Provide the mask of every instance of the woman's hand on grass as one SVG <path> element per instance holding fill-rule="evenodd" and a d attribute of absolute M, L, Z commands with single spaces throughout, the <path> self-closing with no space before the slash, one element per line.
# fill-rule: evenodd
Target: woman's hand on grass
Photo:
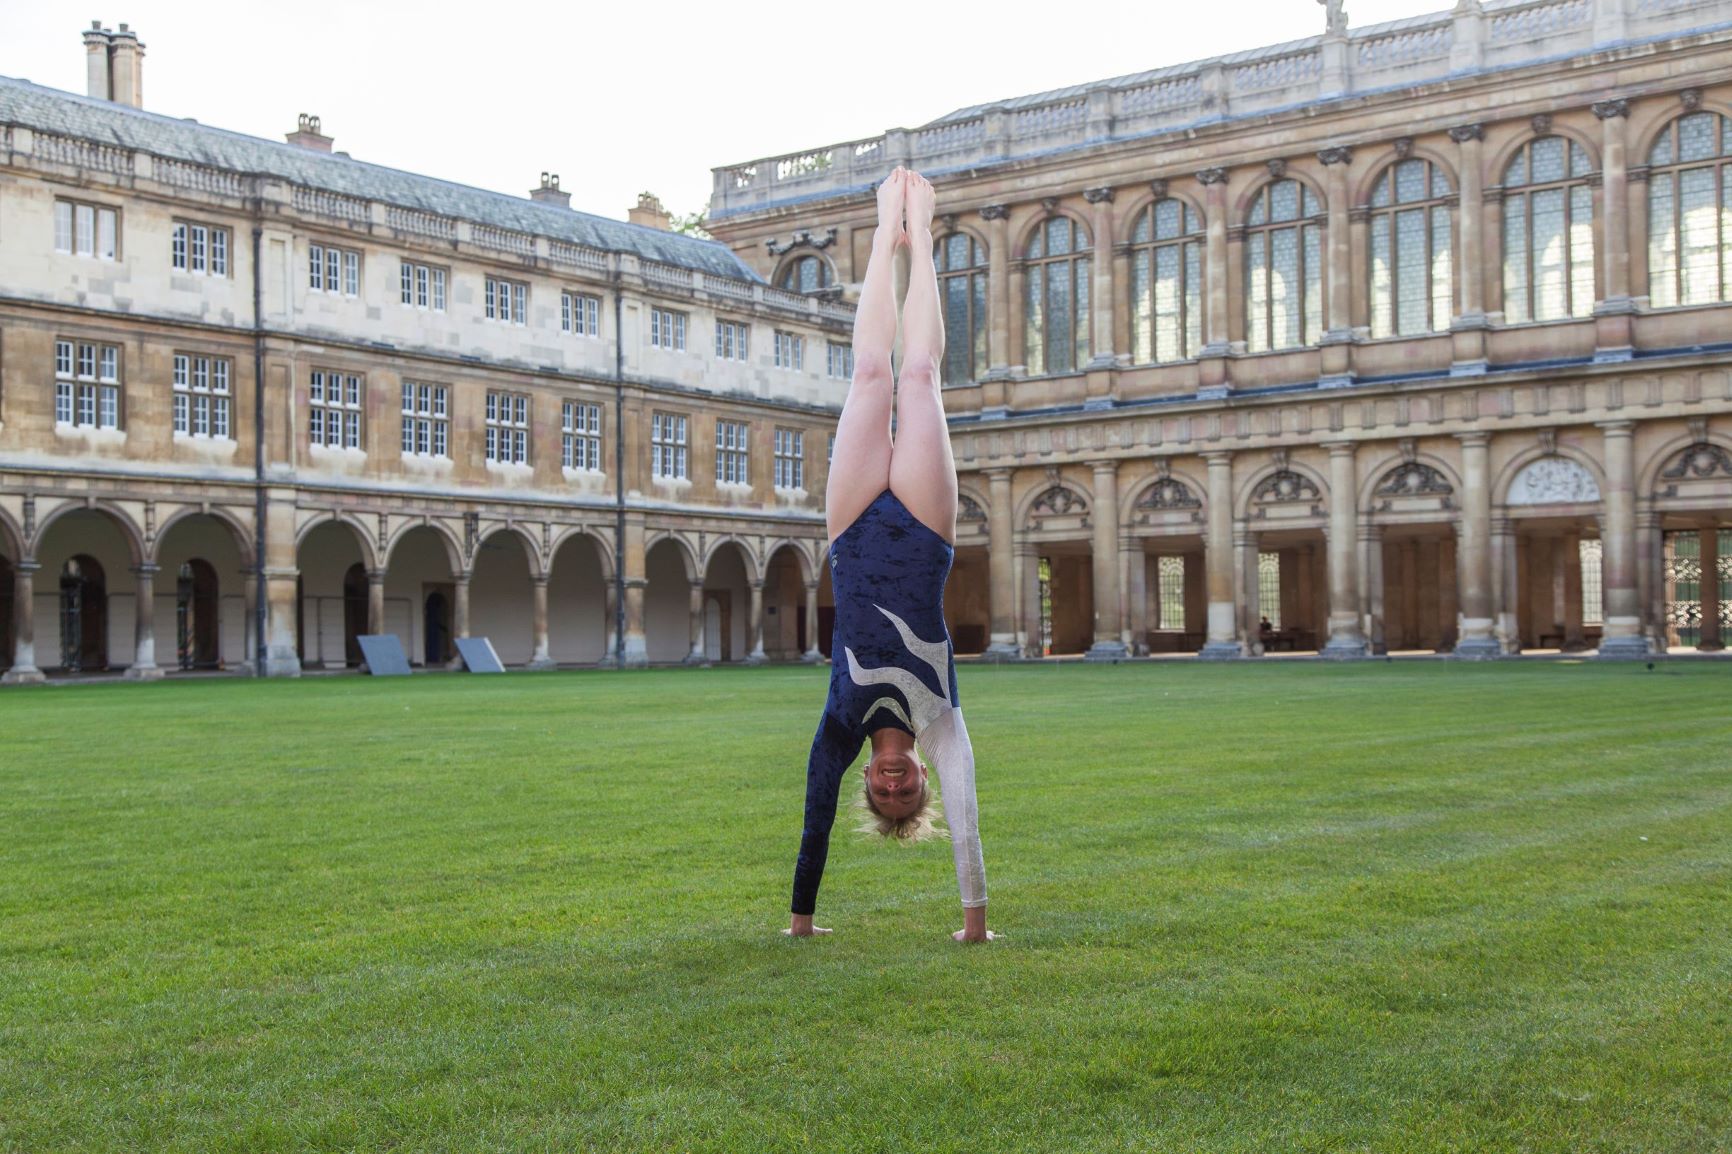
<path fill-rule="evenodd" d="M 811 936 L 831 933 L 831 929 L 814 925 L 812 915 L 806 915 L 792 914 L 790 921 L 790 926 L 782 931 L 786 935 L 794 937 Z"/>
<path fill-rule="evenodd" d="M 995 940 L 995 935 L 986 927 L 986 906 L 964 907 L 964 928 L 952 934 L 953 939 L 959 942 L 985 942 Z"/>

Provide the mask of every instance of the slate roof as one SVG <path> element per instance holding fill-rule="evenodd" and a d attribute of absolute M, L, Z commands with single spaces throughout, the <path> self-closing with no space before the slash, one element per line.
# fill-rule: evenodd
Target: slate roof
<path fill-rule="evenodd" d="M 617 252 L 705 273 L 762 283 L 763 279 L 724 244 L 545 204 L 256 137 L 0 76 L 0 122 L 227 170 L 275 177 L 292 183 Z"/>

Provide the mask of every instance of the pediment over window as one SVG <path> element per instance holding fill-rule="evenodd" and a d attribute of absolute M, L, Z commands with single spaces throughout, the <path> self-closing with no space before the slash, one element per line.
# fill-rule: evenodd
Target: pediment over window
<path fill-rule="evenodd" d="M 1438 469 L 1417 461 L 1408 461 L 1390 470 L 1379 483 L 1374 493 L 1377 511 L 1384 512 L 1395 511 L 1446 510 L 1454 508 L 1453 487 L 1445 475 Z"/>
<path fill-rule="evenodd" d="M 967 494 L 959 494 L 957 516 L 958 522 L 983 522 L 987 520 L 987 514 L 980 504 Z"/>
<path fill-rule="evenodd" d="M 1072 490 L 1060 485 L 1053 485 L 1040 494 L 1035 500 L 1030 510 L 1030 517 L 1035 518 L 1054 516 L 1068 516 L 1085 515 L 1088 511 L 1088 504 L 1084 498 Z"/>
<path fill-rule="evenodd" d="M 1675 497 L 1694 489 L 1721 489 L 1732 477 L 1732 454 L 1724 448 L 1701 440 L 1678 453 L 1659 475 L 1656 496 Z"/>
<path fill-rule="evenodd" d="M 1554 456 L 1541 458 L 1524 467 L 1516 476 L 1510 488 L 1507 503 L 1512 506 L 1529 505 L 1598 503 L 1602 498 L 1596 479 L 1586 467 L 1568 458 Z"/>

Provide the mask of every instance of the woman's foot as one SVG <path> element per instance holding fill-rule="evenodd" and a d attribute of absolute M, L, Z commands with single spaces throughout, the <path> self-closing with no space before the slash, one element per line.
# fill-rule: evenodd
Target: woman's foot
<path fill-rule="evenodd" d="M 911 171 L 898 170 L 904 173 L 904 209 L 909 233 L 915 236 L 930 236 L 935 206 L 935 192 L 929 181 L 919 174 Z"/>
<path fill-rule="evenodd" d="M 881 238 L 888 238 L 897 246 L 908 243 L 908 234 L 904 226 L 905 202 L 909 173 L 905 168 L 898 167 L 877 187 L 878 233 Z"/>

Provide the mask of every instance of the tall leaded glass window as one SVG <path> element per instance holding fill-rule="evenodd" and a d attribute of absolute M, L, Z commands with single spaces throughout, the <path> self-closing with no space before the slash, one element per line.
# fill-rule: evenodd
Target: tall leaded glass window
<path fill-rule="evenodd" d="M 1732 182 L 1727 179 L 1727 167 L 1732 164 L 1732 122 L 1716 113 L 1696 112 L 1680 118 L 1662 132 L 1649 154 L 1650 304 L 1659 308 L 1727 300 L 1732 280 Z"/>
<path fill-rule="evenodd" d="M 1186 627 L 1185 608 L 1185 559 L 1181 556 L 1161 556 L 1157 558 L 1158 602 L 1158 628 L 1165 630 L 1184 631 Z"/>
<path fill-rule="evenodd" d="M 1582 601 L 1582 622 L 1584 626 L 1602 626 L 1604 622 L 1603 573 L 1603 545 L 1600 539 L 1582 539 L 1579 543 L 1579 557 L 1581 573 Z"/>
<path fill-rule="evenodd" d="M 1453 302 L 1452 219 L 1454 189 L 1445 171 L 1427 160 L 1412 158 L 1397 162 L 1383 173 L 1374 187 L 1371 202 L 1371 336 L 1413 335 L 1448 330 Z"/>
<path fill-rule="evenodd" d="M 1592 191 L 1587 179 L 1593 174 L 1592 161 L 1580 144 L 1559 136 L 1546 136 L 1525 145 L 1511 161 L 1505 173 L 1503 257 L 1505 317 L 1510 324 L 1591 316 L 1595 299 Z"/>
<path fill-rule="evenodd" d="M 1066 373 L 1080 370 L 1090 358 L 1090 273 L 1089 238 L 1082 226 L 1063 216 L 1055 216 L 1038 227 L 1026 250 L 1025 283 L 1026 288 L 1025 363 L 1031 373 Z"/>
<path fill-rule="evenodd" d="M 1158 363 L 1182 360 L 1195 356 L 1201 344 L 1203 227 L 1201 217 L 1187 202 L 1165 198 L 1150 206 L 1139 218 L 1133 232 L 1130 265 L 1132 361 L 1136 363 Z"/>
<path fill-rule="evenodd" d="M 777 286 L 787 291 L 801 293 L 810 293 L 828 287 L 832 280 L 829 266 L 822 258 L 815 256 L 804 256 L 785 264 L 777 279 Z"/>
<path fill-rule="evenodd" d="M 980 380 L 987 370 L 987 256 L 985 247 L 967 234 L 955 233 L 934 243 L 934 254 L 945 328 L 945 352 L 942 382 L 947 385 L 965 384 Z"/>
<path fill-rule="evenodd" d="M 1263 552 L 1258 554 L 1258 577 L 1259 603 L 1262 619 L 1268 621 L 1272 630 L 1282 630 L 1281 609 L 1280 554 L 1272 552 Z"/>
<path fill-rule="evenodd" d="M 1322 306 L 1324 209 L 1315 191 L 1293 179 L 1275 180 L 1259 191 L 1247 215 L 1246 236 L 1247 348 L 1252 352 L 1307 346 L 1319 342 L 1324 327 Z"/>

